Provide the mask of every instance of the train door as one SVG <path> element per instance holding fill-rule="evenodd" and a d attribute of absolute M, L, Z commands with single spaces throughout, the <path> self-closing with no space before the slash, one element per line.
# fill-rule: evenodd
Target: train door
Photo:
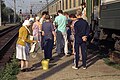
<path fill-rule="evenodd" d="M 87 16 L 89 24 L 91 24 L 92 30 L 95 30 L 96 25 L 98 25 L 98 21 L 100 16 L 99 12 L 100 14 L 100 4 L 101 0 L 86 0 L 87 2 L 86 1 L 87 5 Z"/>

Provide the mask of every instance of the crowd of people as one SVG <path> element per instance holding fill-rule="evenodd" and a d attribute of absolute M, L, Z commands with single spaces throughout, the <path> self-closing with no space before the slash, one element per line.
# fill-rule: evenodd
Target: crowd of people
<path fill-rule="evenodd" d="M 35 20 L 31 19 L 26 19 L 19 30 L 19 34 L 16 46 L 16 58 L 20 60 L 21 62 L 21 71 L 26 70 L 28 70 L 28 66 L 29 54 L 31 50 L 32 48 L 33 50 L 31 51 L 35 53 L 34 55 L 39 52 L 37 51 L 43 51 L 44 53 L 44 59 L 46 59 L 53 60 L 52 53 L 53 48 L 55 45 L 56 52 L 59 58 L 62 54 L 63 54 L 68 57 L 71 55 L 74 55 L 74 59 L 72 68 L 75 69 L 79 69 L 79 64 L 77 63 L 81 60 L 82 61 L 83 69 L 86 69 L 86 60 L 87 56 L 86 49 L 86 42 L 89 35 L 89 26 L 87 20 L 85 6 L 85 4 L 81 4 L 84 5 L 83 8 L 76 11 L 76 14 L 71 14 L 69 15 L 66 11 L 64 14 L 62 10 L 58 10 L 57 13 L 57 15 L 54 20 L 50 18 L 52 17 L 46 12 L 43 12 L 41 18 L 37 16 L 36 15 Z M 33 36 L 31 39 L 31 35 Z M 34 48 L 31 47 L 35 46 L 34 47 Z"/>

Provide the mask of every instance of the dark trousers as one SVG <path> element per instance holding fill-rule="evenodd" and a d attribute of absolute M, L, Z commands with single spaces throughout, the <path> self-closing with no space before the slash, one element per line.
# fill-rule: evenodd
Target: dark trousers
<path fill-rule="evenodd" d="M 79 47 L 81 46 L 82 59 L 82 63 L 83 67 L 86 67 L 86 60 L 87 56 L 86 49 L 86 43 L 85 42 L 79 43 L 75 42 L 75 47 L 74 45 L 75 51 L 75 66 L 78 67 L 79 57 L 80 59 L 79 54 Z"/>
<path fill-rule="evenodd" d="M 54 40 L 50 39 L 46 39 L 48 40 L 45 40 L 44 49 L 44 58 L 47 59 L 51 59 L 52 57 L 52 51 L 54 43 Z"/>
<path fill-rule="evenodd" d="M 61 32 L 57 30 L 56 35 L 57 33 L 56 38 L 57 42 L 56 43 L 56 51 L 58 54 L 63 53 L 64 43 L 64 41 L 63 36 Z"/>

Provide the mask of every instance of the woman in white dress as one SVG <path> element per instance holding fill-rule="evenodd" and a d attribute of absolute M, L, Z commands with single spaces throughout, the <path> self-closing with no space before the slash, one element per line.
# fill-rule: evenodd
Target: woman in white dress
<path fill-rule="evenodd" d="M 28 36 L 30 32 L 28 28 L 30 25 L 30 24 L 29 20 L 25 20 L 22 26 L 19 30 L 19 34 L 18 39 L 16 45 L 16 58 L 20 60 L 21 62 L 21 71 L 28 70 L 28 65 L 29 53 L 29 49 L 27 45 L 27 43 L 31 43 L 36 41 L 29 40 Z M 25 66 L 25 70 L 24 68 Z"/>
<path fill-rule="evenodd" d="M 82 18 L 87 21 L 86 10 L 86 3 L 84 1 L 81 5 L 83 9 L 82 12 Z"/>

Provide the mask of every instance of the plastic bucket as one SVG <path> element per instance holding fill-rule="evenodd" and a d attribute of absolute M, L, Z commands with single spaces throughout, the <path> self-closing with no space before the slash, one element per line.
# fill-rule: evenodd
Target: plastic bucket
<path fill-rule="evenodd" d="M 43 59 L 41 62 L 43 70 L 48 70 L 49 66 L 49 59 Z"/>

